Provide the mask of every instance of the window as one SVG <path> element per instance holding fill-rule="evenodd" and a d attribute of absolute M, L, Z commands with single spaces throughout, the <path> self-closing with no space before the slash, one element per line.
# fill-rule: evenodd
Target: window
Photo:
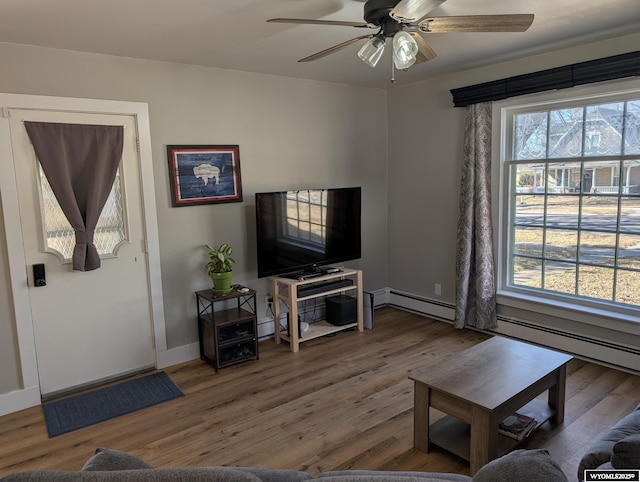
<path fill-rule="evenodd" d="M 75 233 L 63 212 L 39 163 L 39 172 L 41 199 L 41 209 L 43 220 L 45 247 L 45 251 L 54 253 L 64 262 L 71 262 L 75 243 Z M 112 188 L 98 221 L 94 236 L 94 243 L 101 258 L 114 257 L 119 246 L 126 238 L 123 195 L 120 169 L 119 167 Z"/>
<path fill-rule="evenodd" d="M 503 113 L 503 172 L 505 212 L 501 250 L 504 265 L 501 289 L 507 292 L 524 292 L 533 297 L 613 304 L 633 309 L 640 307 L 640 91 L 631 94 L 534 105 L 504 108 Z"/>

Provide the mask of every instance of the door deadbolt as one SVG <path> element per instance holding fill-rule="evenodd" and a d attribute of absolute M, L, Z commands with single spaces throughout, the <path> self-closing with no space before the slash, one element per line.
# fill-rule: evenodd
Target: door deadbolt
<path fill-rule="evenodd" d="M 41 287 L 46 286 L 46 282 L 45 265 L 41 263 L 39 264 L 33 264 L 33 271 L 34 285 L 37 287 Z"/>

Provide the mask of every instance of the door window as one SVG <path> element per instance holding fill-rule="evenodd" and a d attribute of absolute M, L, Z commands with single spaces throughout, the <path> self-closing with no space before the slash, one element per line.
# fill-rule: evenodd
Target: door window
<path fill-rule="evenodd" d="M 40 195 L 40 200 L 43 228 L 44 250 L 57 255 L 64 263 L 71 262 L 75 243 L 75 233 L 63 212 L 40 165 L 38 164 Z M 101 214 L 95 230 L 94 243 L 102 259 L 116 256 L 118 248 L 127 238 L 121 177 L 121 165 L 117 171 L 113 186 Z"/>

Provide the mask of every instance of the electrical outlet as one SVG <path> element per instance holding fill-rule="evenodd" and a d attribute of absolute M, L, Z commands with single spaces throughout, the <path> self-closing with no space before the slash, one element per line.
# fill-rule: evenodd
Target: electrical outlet
<path fill-rule="evenodd" d="M 437 283 L 436 282 L 434 289 L 434 291 L 435 295 L 440 296 L 441 296 L 441 284 Z"/>

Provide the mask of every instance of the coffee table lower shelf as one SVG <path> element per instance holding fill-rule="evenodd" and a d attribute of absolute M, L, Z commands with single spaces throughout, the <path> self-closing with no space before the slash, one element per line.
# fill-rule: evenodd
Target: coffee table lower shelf
<path fill-rule="evenodd" d="M 429 443 L 436 445 L 470 462 L 470 424 L 463 421 L 452 416 L 446 416 L 429 426 Z M 535 418 L 536 422 L 536 428 L 550 419 L 555 413 L 546 402 L 538 399 L 534 399 L 516 412 Z M 497 446 L 498 454 L 502 455 L 512 450 L 524 441 L 526 437 L 521 440 L 517 440 L 499 433 Z"/>

